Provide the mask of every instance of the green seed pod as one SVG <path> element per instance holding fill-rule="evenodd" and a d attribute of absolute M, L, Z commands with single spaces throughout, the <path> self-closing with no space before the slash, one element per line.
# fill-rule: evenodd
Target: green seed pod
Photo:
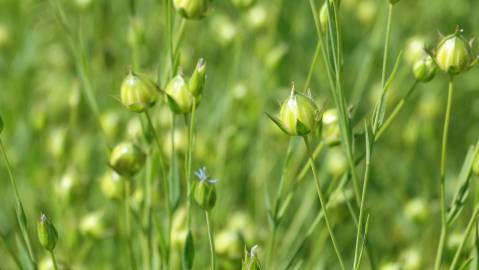
<path fill-rule="evenodd" d="M 146 156 L 144 152 L 137 146 L 131 143 L 124 142 L 117 145 L 113 150 L 110 156 L 109 166 L 113 169 L 119 174 L 123 176 L 131 177 L 135 175 L 143 166 L 145 162 Z"/>
<path fill-rule="evenodd" d="M 322 122 L 322 136 L 324 140 L 328 143 L 334 142 L 339 140 L 340 130 L 339 131 L 338 116 L 337 109 L 333 108 L 329 109 L 324 112 L 321 120 Z"/>
<path fill-rule="evenodd" d="M 0 135 L 2 132 L 4 127 L 4 123 L 2 118 L 0 115 Z"/>
<path fill-rule="evenodd" d="M 157 99 L 157 95 L 156 86 L 154 82 L 147 78 L 133 73 L 134 72 L 130 72 L 123 81 L 121 87 L 121 102 L 129 109 L 136 112 L 142 112 L 147 109 L 151 107 L 156 103 Z"/>
<path fill-rule="evenodd" d="M 203 18 L 206 14 L 208 10 L 208 8 L 209 0 L 173 0 L 173 3 L 175 8 L 179 13 L 179 14 L 185 18 L 190 19 L 199 19 Z"/>
<path fill-rule="evenodd" d="M 101 181 L 101 190 L 104 195 L 109 199 L 114 200 L 119 200 L 123 198 L 123 185 L 124 187 L 122 180 L 123 180 L 121 176 L 115 172 L 111 170 L 110 170 L 104 174 L 101 178 L 100 183 Z"/>
<path fill-rule="evenodd" d="M 259 260 L 257 253 L 258 246 L 256 245 L 254 246 L 253 246 L 249 252 L 245 248 L 245 254 L 242 263 L 242 270 L 259 270 L 263 269 Z"/>
<path fill-rule="evenodd" d="M 40 244 L 46 249 L 50 252 L 54 250 L 58 238 L 58 234 L 55 228 L 48 218 L 44 213 L 42 213 L 39 221 L 37 224 L 37 231 Z"/>
<path fill-rule="evenodd" d="M 211 178 L 207 175 L 205 167 L 198 170 L 195 174 L 199 178 L 199 182 L 196 187 L 194 197 L 197 204 L 205 210 L 207 211 L 211 210 L 214 206 L 216 202 L 216 188 L 215 186 L 216 180 Z"/>
<path fill-rule="evenodd" d="M 229 230 L 224 230 L 215 235 L 215 251 L 220 255 L 231 260 L 240 260 L 242 256 L 245 245 L 245 240 L 241 232 L 237 230 L 227 229 Z"/>
<path fill-rule="evenodd" d="M 172 111 L 177 114 L 186 114 L 191 112 L 193 103 L 194 101 L 194 97 L 189 90 L 188 86 L 184 79 L 182 75 L 178 75 L 171 79 L 171 80 L 166 87 L 165 91 L 167 95 L 167 98 L 169 106 Z"/>
<path fill-rule="evenodd" d="M 468 41 L 458 32 L 455 33 L 444 38 L 439 44 L 436 51 L 435 55 L 435 59 L 438 66 L 441 70 L 452 75 L 456 75 L 461 73 L 469 69 L 475 60 L 473 56 L 472 57 L 471 47 Z"/>
<path fill-rule="evenodd" d="M 327 2 L 325 2 L 321 7 L 319 12 L 319 16 L 321 29 L 323 32 L 326 32 L 329 26 L 329 17 L 327 5 Z"/>
<path fill-rule="evenodd" d="M 98 211 L 91 212 L 87 214 L 83 217 L 81 218 L 79 228 L 81 233 L 84 235 L 90 236 L 96 238 L 101 238 L 105 236 L 107 232 L 107 228 L 104 220 L 105 212 L 102 210 L 96 210 Z"/>
<path fill-rule="evenodd" d="M 200 58 L 197 63 L 196 67 L 190 79 L 189 84 L 189 90 L 194 97 L 199 101 L 200 97 L 201 97 L 205 82 L 206 76 L 206 64 L 203 58 Z"/>
<path fill-rule="evenodd" d="M 270 116 L 271 119 L 286 133 L 291 136 L 303 136 L 308 134 L 316 127 L 317 121 L 316 116 L 318 109 L 315 103 L 310 97 L 300 93 L 295 92 L 293 87 L 290 97 L 282 104 L 279 116 L 279 119 Z"/>
<path fill-rule="evenodd" d="M 419 81 L 423 82 L 427 82 L 431 81 L 434 77 L 436 72 L 436 65 L 434 61 L 431 56 L 428 55 L 423 58 L 415 63 L 413 67 L 413 71 L 416 79 Z"/>

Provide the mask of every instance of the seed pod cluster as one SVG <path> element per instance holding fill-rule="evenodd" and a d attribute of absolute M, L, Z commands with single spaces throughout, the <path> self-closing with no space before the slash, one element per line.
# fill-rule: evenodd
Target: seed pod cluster
<path fill-rule="evenodd" d="M 204 60 L 200 59 L 197 64 L 195 69 L 189 81 L 187 82 L 183 75 L 179 74 L 172 78 L 167 85 L 165 91 L 170 109 L 177 114 L 186 114 L 192 111 L 193 104 L 199 104 L 201 98 L 205 83 L 206 77 L 206 65 Z"/>

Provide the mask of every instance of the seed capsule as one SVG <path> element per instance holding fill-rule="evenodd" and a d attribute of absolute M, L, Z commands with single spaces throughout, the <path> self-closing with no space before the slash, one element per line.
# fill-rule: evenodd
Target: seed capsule
<path fill-rule="evenodd" d="M 123 81 L 121 87 L 121 102 L 129 109 L 139 113 L 151 107 L 156 103 L 157 99 L 157 94 L 156 87 L 155 83 L 148 78 L 130 72 Z"/>
<path fill-rule="evenodd" d="M 200 59 L 199 59 L 195 69 L 190 79 L 189 84 L 189 90 L 194 97 L 198 100 L 201 96 L 204 87 L 206 75 L 206 64 L 203 58 L 202 58 Z"/>
<path fill-rule="evenodd" d="M 117 145 L 113 150 L 110 156 L 110 161 L 109 165 L 119 174 L 123 176 L 131 177 L 135 175 L 143 167 L 146 157 L 145 153 L 137 146 L 131 143 L 124 142 Z"/>
<path fill-rule="evenodd" d="M 279 120 L 270 116 L 270 117 L 286 134 L 293 136 L 303 136 L 308 134 L 316 127 L 317 121 L 316 116 L 318 109 L 316 105 L 310 97 L 296 92 L 292 89 L 290 97 L 282 104 L 279 116 Z"/>
<path fill-rule="evenodd" d="M 207 211 L 211 210 L 214 206 L 216 202 L 216 189 L 215 185 L 216 181 L 215 179 L 211 179 L 206 173 L 206 169 L 203 167 L 195 173 L 199 179 L 199 182 L 196 187 L 194 196 L 195 200 L 200 207 Z"/>
<path fill-rule="evenodd" d="M 261 270 L 262 268 L 261 264 L 257 255 L 258 246 L 256 245 L 254 246 L 253 246 L 249 252 L 245 248 L 245 255 L 242 262 L 242 270 Z"/>
<path fill-rule="evenodd" d="M 165 91 L 167 95 L 168 103 L 172 111 L 177 114 L 187 114 L 192 110 L 192 106 L 194 101 L 194 97 L 189 90 L 188 86 L 185 81 L 182 75 L 178 75 L 171 79 L 171 80 L 166 87 Z"/>
<path fill-rule="evenodd" d="M 428 82 L 434 78 L 436 71 L 436 65 L 433 60 L 431 56 L 427 55 L 420 60 L 418 60 L 414 65 L 413 70 L 415 77 L 418 81 L 424 82 Z"/>
<path fill-rule="evenodd" d="M 123 198 L 123 184 L 122 179 L 120 175 L 113 171 L 110 170 L 104 174 L 101 178 L 101 190 L 104 195 L 109 199 L 115 200 L 119 200 Z"/>
<path fill-rule="evenodd" d="M 472 55 L 470 43 L 459 33 L 457 32 L 444 38 L 439 44 L 437 48 L 435 56 L 436 62 L 438 66 L 441 70 L 450 74 L 451 75 L 456 75 L 461 73 L 469 69 L 472 65 L 475 59 Z"/>
<path fill-rule="evenodd" d="M 55 228 L 48 218 L 44 213 L 42 213 L 39 221 L 37 224 L 37 230 L 39 241 L 42 246 L 43 247 L 49 251 L 53 251 L 56 245 L 56 243 L 58 238 L 58 234 Z"/>
<path fill-rule="evenodd" d="M 208 8 L 209 0 L 173 0 L 173 3 L 175 8 L 179 13 L 179 14 L 185 18 L 190 19 L 199 19 L 203 18 L 206 14 L 208 10 Z"/>

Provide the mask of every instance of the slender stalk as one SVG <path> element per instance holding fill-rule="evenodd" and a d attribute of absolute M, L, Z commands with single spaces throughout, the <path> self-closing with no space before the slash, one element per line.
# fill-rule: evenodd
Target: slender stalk
<path fill-rule="evenodd" d="M 156 129 L 154 127 L 149 111 L 145 109 L 145 113 L 149 127 L 153 133 L 154 139 L 158 149 L 158 157 L 160 169 L 160 173 L 161 179 L 164 184 L 164 193 L 165 205 L 167 210 L 168 216 L 168 223 L 166 239 L 167 243 L 167 251 L 165 255 L 165 263 L 169 268 L 169 247 L 171 226 L 172 212 L 172 208 L 170 204 L 170 186 L 169 180 L 165 172 L 165 168 L 162 157 L 162 149 Z"/>
<path fill-rule="evenodd" d="M 54 270 L 59 270 L 59 269 L 56 259 L 54 251 L 53 250 L 49 252 L 50 254 L 50 255 L 53 265 Z"/>
<path fill-rule="evenodd" d="M 479 203 L 477 203 L 475 207 L 472 215 L 467 226 L 462 240 L 454 256 L 450 269 L 452 270 L 456 269 L 456 266 L 459 261 L 459 258 L 468 238 L 471 231 L 474 225 L 475 223 L 476 225 L 477 220 L 476 220 L 479 213 Z"/>
<path fill-rule="evenodd" d="M 440 191 L 441 213 L 441 230 L 439 243 L 436 255 L 435 264 L 434 270 L 439 270 L 441 264 L 442 256 L 445 244 L 447 237 L 447 230 L 446 203 L 445 199 L 446 194 L 445 187 L 445 176 L 447 153 L 447 148 L 450 119 L 452 103 L 453 93 L 453 77 L 451 76 L 449 81 L 449 85 L 447 102 L 444 123 L 441 151 L 440 176 Z"/>
<path fill-rule="evenodd" d="M 386 80 L 388 57 L 389 47 L 391 28 L 392 13 L 393 9 L 393 4 L 389 3 L 388 8 L 387 22 L 386 29 L 385 41 L 383 58 L 382 69 L 381 81 L 382 91 L 380 98 L 379 105 L 377 112 L 373 120 L 372 127 L 373 135 L 380 126 L 379 120 L 382 109 L 384 105 L 385 100 L 386 88 Z"/>
<path fill-rule="evenodd" d="M 309 155 L 311 170 L 312 170 L 315 181 L 318 196 L 324 216 L 325 221 L 334 249 L 340 263 L 341 269 L 346 270 L 341 254 L 337 245 L 336 238 L 332 229 L 328 215 L 328 213 L 323 193 L 321 189 L 320 184 L 319 178 L 316 172 L 316 169 L 314 164 L 313 153 L 310 143 L 306 135 L 303 139 Z"/>
<path fill-rule="evenodd" d="M 279 226 L 280 221 L 278 219 L 279 210 L 283 196 L 283 192 L 287 171 L 288 165 L 290 162 L 293 150 L 293 140 L 290 136 L 289 140 L 286 157 L 283 163 L 282 167 L 282 171 L 279 184 L 278 190 L 276 196 L 275 202 L 273 208 L 273 221 L 272 228 L 271 237 L 269 245 L 267 261 L 267 266 L 271 267 L 272 258 L 274 251 L 277 233 L 277 230 Z"/>
<path fill-rule="evenodd" d="M 216 258 L 215 251 L 214 234 L 212 226 L 209 215 L 209 212 L 205 210 L 205 217 L 207 225 L 208 230 L 209 244 L 210 248 L 211 266 L 211 270 L 215 270 L 216 268 Z"/>
<path fill-rule="evenodd" d="M 17 205 L 16 210 L 17 221 L 18 221 L 25 247 L 29 256 L 30 262 L 34 269 L 36 269 L 36 264 L 35 259 L 27 229 L 27 221 L 22 202 L 18 189 L 16 181 L 13 175 L 12 168 L 6 152 L 5 147 L 1 138 L 0 139 L 0 148 L 5 164 L 9 177 L 11 184 L 14 190 L 15 197 Z"/>
<path fill-rule="evenodd" d="M 187 219 L 188 229 L 191 230 L 191 197 L 190 199 L 191 193 L 191 174 L 192 152 L 194 145 L 193 138 L 194 130 L 194 126 L 196 115 L 196 104 L 197 103 L 193 102 L 192 110 L 191 112 L 191 116 L 188 123 L 186 114 L 185 117 L 185 122 L 187 130 L 188 138 L 188 144 L 187 155 L 185 159 L 185 170 L 186 192 L 187 214 Z"/>
<path fill-rule="evenodd" d="M 357 229 L 355 249 L 355 253 L 353 267 L 358 268 L 360 263 L 362 250 L 360 252 L 360 247 L 361 237 L 363 234 L 362 229 L 363 231 L 364 206 L 367 189 L 369 180 L 370 170 L 370 166 L 371 152 L 370 154 L 371 147 L 371 143 L 369 140 L 369 134 L 367 131 L 367 125 L 366 127 L 366 152 L 365 165 L 364 180 L 359 211 L 359 216 Z"/>
<path fill-rule="evenodd" d="M 131 228 L 130 205 L 129 206 L 130 189 L 130 184 L 129 179 L 125 179 L 127 180 L 124 180 L 124 213 L 125 233 L 125 237 L 127 248 L 126 253 L 127 251 L 127 257 L 129 261 L 132 270 L 136 269 L 136 265 L 134 256 L 133 251 L 132 239 Z"/>
<path fill-rule="evenodd" d="M 404 105 L 416 88 L 419 82 L 416 79 L 415 81 L 404 97 L 402 98 L 391 113 L 382 126 L 379 128 L 374 137 L 374 140 L 377 141 L 386 130 L 392 123 L 395 119 L 398 114 L 402 109 Z"/>
<path fill-rule="evenodd" d="M 317 42 L 312 62 L 310 66 L 304 88 L 304 91 L 308 90 L 314 71 L 314 67 L 315 67 L 318 60 L 319 56 L 321 52 L 321 46 L 319 42 Z"/>

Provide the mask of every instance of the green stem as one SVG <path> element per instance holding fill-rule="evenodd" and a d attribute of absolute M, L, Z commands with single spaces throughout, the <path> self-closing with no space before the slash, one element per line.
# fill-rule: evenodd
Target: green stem
<path fill-rule="evenodd" d="M 168 177 L 166 177 L 165 168 L 162 157 L 162 149 L 160 141 L 157 133 L 148 110 L 145 110 L 145 113 L 149 127 L 153 133 L 154 139 L 158 149 L 158 157 L 160 169 L 160 176 L 164 183 L 165 201 L 165 205 L 167 209 L 168 217 L 168 225 L 166 238 L 168 250 L 169 249 L 170 235 L 170 227 L 172 216 L 172 208 L 170 204 L 170 185 Z M 165 262 L 168 268 L 169 266 L 169 251 L 167 251 L 165 255 Z"/>
<path fill-rule="evenodd" d="M 208 231 L 209 243 L 210 247 L 211 265 L 211 269 L 214 270 L 216 269 L 216 259 L 215 250 L 214 237 L 213 230 L 209 215 L 209 212 L 205 210 L 205 217 L 207 225 Z"/>
<path fill-rule="evenodd" d="M 402 109 L 404 105 L 414 91 L 417 85 L 418 85 L 418 81 L 416 80 L 406 94 L 399 102 L 394 109 L 390 115 L 386 120 L 383 125 L 379 128 L 374 137 L 374 140 L 377 141 L 391 124 L 395 119 L 398 114 Z"/>
<path fill-rule="evenodd" d="M 389 46 L 391 30 L 391 22 L 392 18 L 393 4 L 388 4 L 388 10 L 386 30 L 384 50 L 382 67 L 381 84 L 382 88 L 382 92 L 380 97 L 379 106 L 376 114 L 373 120 L 372 127 L 373 134 L 376 132 L 380 125 L 379 121 L 382 109 L 384 105 L 386 90 L 386 78 L 388 58 Z"/>
<path fill-rule="evenodd" d="M 136 269 L 135 265 L 135 258 L 134 258 L 132 241 L 131 232 L 131 226 L 130 207 L 129 203 L 130 191 L 130 179 L 125 179 L 124 182 L 124 212 L 125 234 L 127 256 L 131 269 L 134 270 Z"/>
<path fill-rule="evenodd" d="M 441 231 L 439 243 L 436 255 L 435 264 L 434 270 L 439 270 L 441 264 L 442 256 L 447 236 L 446 198 L 445 183 L 446 161 L 447 155 L 447 151 L 448 135 L 452 103 L 453 95 L 453 78 L 451 75 L 449 82 L 448 96 L 447 101 L 447 105 L 445 115 L 443 132 L 441 152 L 440 175 L 440 190 L 441 212 Z"/>
<path fill-rule="evenodd" d="M 364 208 L 365 199 L 369 180 L 370 170 L 370 158 L 371 154 L 370 152 L 371 148 L 371 144 L 369 140 L 369 134 L 366 130 L 366 152 L 365 165 L 364 180 L 359 211 L 359 217 L 358 221 L 356 238 L 355 253 L 353 266 L 355 269 L 359 267 L 363 246 L 361 246 L 361 252 L 360 249 L 360 244 L 363 233 L 362 230 L 363 230 Z"/>
<path fill-rule="evenodd" d="M 185 159 L 185 170 L 186 192 L 187 214 L 187 219 L 188 229 L 191 230 L 191 197 L 190 199 L 191 193 L 191 175 L 192 157 L 192 153 L 194 145 L 193 138 L 194 130 L 194 126 L 196 114 L 196 104 L 197 103 L 193 102 L 192 110 L 191 112 L 191 116 L 189 120 L 189 124 L 186 123 L 187 132 L 188 136 L 188 144 L 187 155 Z M 185 114 L 185 120 L 187 120 L 187 116 Z"/>
<path fill-rule="evenodd" d="M 53 251 L 49 251 L 53 265 L 54 270 L 59 270 L 59 269 L 56 259 L 54 251 L 52 250 Z"/>
<path fill-rule="evenodd" d="M 318 196 L 324 216 L 325 221 L 334 249 L 340 263 L 341 269 L 345 270 L 346 269 L 336 241 L 336 238 L 332 229 L 329 218 L 327 209 L 322 190 L 321 190 L 319 178 L 317 175 L 313 157 L 313 153 L 307 136 L 304 136 L 303 139 L 309 155 L 311 169 L 315 180 L 316 188 Z"/>
<path fill-rule="evenodd" d="M 317 42 L 312 62 L 309 69 L 306 81 L 304 87 L 304 91 L 308 90 L 314 71 L 314 67 L 315 67 L 318 60 L 319 56 L 321 52 L 321 46 L 320 42 Z"/>
<path fill-rule="evenodd" d="M 477 216 L 479 212 L 479 203 L 477 203 L 475 207 L 472 215 L 467 226 L 466 230 L 465 230 L 463 238 L 454 256 L 453 262 L 452 263 L 450 269 L 453 270 L 455 269 L 462 251 L 464 247 L 470 233 L 473 227 L 476 222 Z"/>
<path fill-rule="evenodd" d="M 30 262 L 34 269 L 36 269 L 36 264 L 35 259 L 27 229 L 27 221 L 23 206 L 23 204 L 18 190 L 17 183 L 13 175 L 12 168 L 6 152 L 5 147 L 1 138 L 0 139 L 0 148 L 5 164 L 9 177 L 12 187 L 13 187 L 16 201 L 17 204 L 16 211 L 17 220 L 19 224 L 22 236 L 29 258 Z"/>
<path fill-rule="evenodd" d="M 283 196 L 283 192 L 287 171 L 288 165 L 290 162 L 292 156 L 294 143 L 292 138 L 290 137 L 288 144 L 287 152 L 286 157 L 283 163 L 281 176 L 277 193 L 276 192 L 276 197 L 273 209 L 273 216 L 272 235 L 269 246 L 267 261 L 266 261 L 268 266 L 271 267 L 272 258 L 274 251 L 276 239 L 277 232 L 280 222 L 278 219 L 279 210 Z"/>

